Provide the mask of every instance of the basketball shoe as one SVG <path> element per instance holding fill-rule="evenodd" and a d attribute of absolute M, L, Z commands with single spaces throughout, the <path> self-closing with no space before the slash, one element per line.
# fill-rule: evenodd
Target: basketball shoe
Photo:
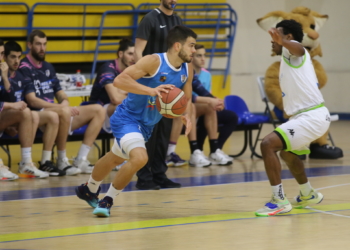
<path fill-rule="evenodd" d="M 301 209 L 307 206 L 321 203 L 324 197 L 322 193 L 316 191 L 313 188 L 308 196 L 302 196 L 301 191 L 299 195 L 295 197 L 291 203 L 295 209 Z"/>
<path fill-rule="evenodd" d="M 38 169 L 37 168 L 34 164 L 33 162 L 28 163 L 24 163 L 23 162 L 19 163 L 19 171 L 21 174 L 25 174 L 32 175 L 38 178 L 45 178 L 49 177 L 49 173 L 47 172 L 42 171 Z"/>
<path fill-rule="evenodd" d="M 110 215 L 110 210 L 113 204 L 113 199 L 111 197 L 107 196 L 106 195 L 103 199 L 98 202 L 98 206 L 94 209 L 93 214 L 98 216 L 99 217 L 109 217 Z"/>
<path fill-rule="evenodd" d="M 173 167 L 171 166 L 178 167 L 183 166 L 188 164 L 189 163 L 185 160 L 181 159 L 179 155 L 178 156 L 175 152 L 171 152 L 173 153 L 169 153 L 171 154 L 167 156 L 166 163 L 168 167 Z"/>
<path fill-rule="evenodd" d="M 0 180 L 15 180 L 19 178 L 18 175 L 15 174 L 10 171 L 8 167 L 4 165 L 2 159 L 0 159 Z"/>
<path fill-rule="evenodd" d="M 101 189 L 101 187 L 99 187 L 97 193 L 92 193 L 87 186 L 87 182 L 86 184 L 83 184 L 75 188 L 75 192 L 78 197 L 79 198 L 86 201 L 91 207 L 96 208 L 98 204 L 99 201 L 98 196 Z"/>
<path fill-rule="evenodd" d="M 191 155 L 190 160 L 189 162 L 190 166 L 197 167 L 208 167 L 212 164 L 211 163 L 205 156 L 201 150 L 197 149 Z"/>
<path fill-rule="evenodd" d="M 257 216 L 265 216 L 263 217 L 278 215 L 276 214 L 281 214 L 290 212 L 292 210 L 292 206 L 286 197 L 284 200 L 282 200 L 278 198 L 273 196 L 271 200 L 267 203 L 266 203 L 264 207 L 256 211 L 255 214 Z"/>
<path fill-rule="evenodd" d="M 43 165 L 41 162 L 37 162 L 39 163 L 39 170 L 46 172 L 48 172 L 50 176 L 62 176 L 66 175 L 66 172 L 57 168 L 52 161 L 46 161 Z"/>
<path fill-rule="evenodd" d="M 58 158 L 57 161 L 57 165 L 59 169 L 65 171 L 67 176 L 76 175 L 81 173 L 81 169 L 75 166 L 72 166 L 69 162 L 68 158 L 66 157 L 64 158 Z"/>
<path fill-rule="evenodd" d="M 233 162 L 233 158 L 225 154 L 221 149 L 217 149 L 215 152 L 210 154 L 209 159 L 210 160 L 212 164 L 220 165 L 222 166 L 231 165 Z"/>
<path fill-rule="evenodd" d="M 82 157 L 82 158 L 78 160 L 77 158 L 73 158 L 73 166 L 79 168 L 83 174 L 91 174 L 93 170 L 94 166 L 95 165 L 90 164 L 86 157 Z"/>

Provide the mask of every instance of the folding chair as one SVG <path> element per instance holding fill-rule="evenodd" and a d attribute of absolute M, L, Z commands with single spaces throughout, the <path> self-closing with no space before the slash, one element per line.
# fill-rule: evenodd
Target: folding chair
<path fill-rule="evenodd" d="M 237 155 L 232 155 L 232 157 L 236 157 L 243 154 L 248 144 L 251 151 L 251 157 L 256 156 L 260 158 L 262 157 L 255 152 L 255 147 L 253 147 L 252 138 L 252 130 L 258 129 L 259 130 L 263 123 L 269 122 L 269 117 L 265 115 L 260 115 L 252 114 L 249 110 L 246 103 L 241 97 L 234 95 L 229 95 L 224 98 L 225 108 L 236 113 L 238 117 L 238 127 L 244 130 L 244 146 L 241 152 Z"/>

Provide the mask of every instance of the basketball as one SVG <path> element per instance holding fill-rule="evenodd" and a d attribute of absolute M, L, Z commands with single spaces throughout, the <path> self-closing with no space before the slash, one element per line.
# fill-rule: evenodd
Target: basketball
<path fill-rule="evenodd" d="M 169 90 L 169 93 L 161 92 L 162 98 L 157 97 L 156 101 L 156 105 L 157 109 L 164 117 L 171 118 L 175 118 L 180 116 L 185 112 L 187 105 L 187 99 L 184 92 L 180 89 L 175 87 L 174 89 Z"/>

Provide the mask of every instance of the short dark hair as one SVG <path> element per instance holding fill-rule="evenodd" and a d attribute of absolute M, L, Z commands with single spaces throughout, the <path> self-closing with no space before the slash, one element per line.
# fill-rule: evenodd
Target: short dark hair
<path fill-rule="evenodd" d="M 188 37 L 192 37 L 195 39 L 197 39 L 197 34 L 192 30 L 191 29 L 181 25 L 176 25 L 178 26 L 175 26 L 171 29 L 169 31 L 166 39 L 168 48 L 169 49 L 177 42 L 179 42 L 183 44 L 187 39 Z"/>
<path fill-rule="evenodd" d="M 195 44 L 195 49 L 197 50 L 201 49 L 205 49 L 204 45 L 200 44 Z"/>
<path fill-rule="evenodd" d="M 1 38 L 0 40 L 0 46 L 3 46 L 4 44 L 3 40 Z"/>
<path fill-rule="evenodd" d="M 304 34 L 302 28 L 301 24 L 292 19 L 288 20 L 284 20 L 280 22 L 276 25 L 276 28 L 281 27 L 283 28 L 283 33 L 284 35 L 291 34 L 293 34 L 292 35 L 294 39 L 295 40 L 301 43 L 303 39 Z"/>
<path fill-rule="evenodd" d="M 5 56 L 8 56 L 9 55 L 11 51 L 20 52 L 22 53 L 22 49 L 20 45 L 17 42 L 13 41 L 10 41 L 6 42 L 4 46 L 5 52 Z"/>
<path fill-rule="evenodd" d="M 124 52 L 124 51 L 128 50 L 129 47 L 133 47 L 135 46 L 133 42 L 129 39 L 128 38 L 124 38 L 120 40 L 119 43 L 119 47 L 117 51 L 117 53 L 118 55 L 120 51 Z"/>
<path fill-rule="evenodd" d="M 46 38 L 46 34 L 43 31 L 39 30 L 34 30 L 30 33 L 28 41 L 32 44 L 34 41 L 35 36 L 38 36 L 40 38 Z"/>

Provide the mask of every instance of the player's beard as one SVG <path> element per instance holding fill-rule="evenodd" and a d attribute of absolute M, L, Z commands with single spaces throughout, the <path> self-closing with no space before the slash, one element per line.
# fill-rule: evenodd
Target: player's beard
<path fill-rule="evenodd" d="M 192 61 L 192 58 L 187 56 L 185 52 L 182 50 L 180 50 L 178 54 L 179 58 L 183 60 L 184 62 L 189 63 Z"/>
<path fill-rule="evenodd" d="M 123 57 L 122 56 L 121 61 L 122 63 L 125 68 L 129 67 L 131 65 L 128 65 L 127 60 Z"/>
<path fill-rule="evenodd" d="M 45 59 L 45 52 L 43 56 L 40 56 L 39 53 L 38 53 L 34 51 L 33 50 L 31 54 L 33 58 L 40 62 L 44 61 Z"/>

